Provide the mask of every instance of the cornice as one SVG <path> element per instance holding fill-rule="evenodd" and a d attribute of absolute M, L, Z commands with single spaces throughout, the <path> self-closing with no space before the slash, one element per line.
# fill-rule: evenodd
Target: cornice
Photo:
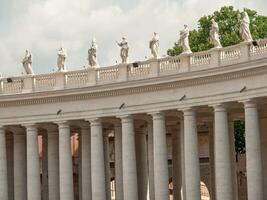
<path fill-rule="evenodd" d="M 267 74 L 267 67 L 265 64 L 267 59 L 262 59 L 260 60 L 252 61 L 240 64 L 217 68 L 211 68 L 208 70 L 197 71 L 163 76 L 161 77 L 144 79 L 124 82 L 118 82 L 113 84 L 101 85 L 90 87 L 67 89 L 56 91 L 50 91 L 31 93 L 26 94 L 6 95 L 0 96 L 0 107 L 20 106 L 42 104 L 63 102 L 85 100 L 93 98 L 109 97 L 110 96 L 127 95 L 137 93 L 151 92 L 175 88 L 191 87 L 208 84 L 213 82 L 217 82 L 248 77 L 263 74 Z"/>

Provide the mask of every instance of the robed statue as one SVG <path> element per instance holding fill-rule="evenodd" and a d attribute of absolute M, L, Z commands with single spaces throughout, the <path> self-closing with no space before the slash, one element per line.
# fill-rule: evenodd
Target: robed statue
<path fill-rule="evenodd" d="M 129 50 L 128 42 L 125 37 L 123 37 L 121 42 L 117 42 L 118 46 L 119 46 L 121 47 L 120 54 L 121 59 L 123 64 L 127 63 L 128 56 Z"/>
<path fill-rule="evenodd" d="M 211 26 L 210 35 L 210 39 L 215 49 L 216 48 L 221 48 L 222 46 L 220 42 L 219 29 L 218 23 L 213 19 L 210 21 L 212 22 Z"/>
<path fill-rule="evenodd" d="M 98 66 L 97 57 L 97 47 L 98 47 L 96 43 L 96 39 L 94 38 L 92 41 L 90 49 L 88 51 L 88 56 L 89 66 L 92 67 L 96 67 Z"/>
<path fill-rule="evenodd" d="M 183 51 L 182 54 L 188 54 L 192 53 L 192 52 L 189 45 L 189 29 L 187 25 L 184 25 L 184 30 L 180 31 L 180 36 L 179 43 L 182 47 Z"/>
<path fill-rule="evenodd" d="M 243 14 L 243 18 L 241 19 L 240 30 L 239 29 L 240 33 L 240 34 L 242 38 L 245 42 L 251 42 L 253 40 L 252 37 L 250 30 L 250 20 L 248 15 L 247 12 L 244 12 Z"/>
<path fill-rule="evenodd" d="M 67 54 L 64 48 L 62 46 L 58 51 L 58 56 L 57 61 L 58 71 L 65 71 L 66 69 L 65 63 L 67 56 Z"/>
<path fill-rule="evenodd" d="M 34 74 L 32 68 L 32 55 L 27 49 L 26 52 L 25 56 L 22 61 L 23 66 L 27 75 L 32 75 Z"/>
<path fill-rule="evenodd" d="M 149 43 L 149 47 L 154 58 L 158 58 L 159 50 L 159 37 L 157 33 L 155 31 L 154 34 L 152 38 Z"/>

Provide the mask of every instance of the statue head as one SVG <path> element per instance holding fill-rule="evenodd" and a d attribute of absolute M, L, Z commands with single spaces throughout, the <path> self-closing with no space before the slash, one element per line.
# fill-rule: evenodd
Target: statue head
<path fill-rule="evenodd" d="M 186 24 L 184 24 L 184 28 L 187 28 L 189 26 Z"/>
<path fill-rule="evenodd" d="M 122 37 L 122 40 L 125 41 L 126 39 L 126 37 Z"/>

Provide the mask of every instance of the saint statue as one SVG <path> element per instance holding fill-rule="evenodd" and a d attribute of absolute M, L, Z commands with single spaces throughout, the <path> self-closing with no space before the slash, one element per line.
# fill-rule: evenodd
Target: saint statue
<path fill-rule="evenodd" d="M 27 75 L 32 75 L 34 74 L 32 68 L 32 55 L 27 49 L 26 52 L 25 56 L 22 61 L 23 66 Z"/>
<path fill-rule="evenodd" d="M 221 48 L 222 46 L 220 42 L 219 29 L 218 23 L 213 19 L 211 21 L 212 23 L 210 33 L 210 37 L 211 41 L 214 46 L 214 48 Z"/>
<path fill-rule="evenodd" d="M 149 43 L 149 47 L 151 50 L 151 52 L 154 58 L 158 58 L 159 50 L 159 37 L 157 33 L 155 31 L 152 39 L 151 39 Z"/>
<path fill-rule="evenodd" d="M 57 61 L 58 71 L 64 71 L 66 70 L 65 61 L 67 57 L 67 54 L 64 48 L 62 46 L 58 51 L 58 57 Z"/>
<path fill-rule="evenodd" d="M 120 56 L 122 60 L 123 65 L 124 64 L 127 63 L 129 49 L 128 42 L 125 37 L 123 37 L 121 42 L 117 42 L 118 46 L 119 46 L 121 47 Z"/>
<path fill-rule="evenodd" d="M 192 53 L 192 52 L 189 45 L 189 29 L 187 25 L 184 25 L 184 30 L 180 31 L 180 36 L 179 43 L 182 47 L 183 51 L 182 54 L 188 54 Z"/>
<path fill-rule="evenodd" d="M 90 49 L 88 51 L 88 56 L 89 66 L 93 67 L 97 67 L 98 66 L 97 57 L 97 47 L 96 40 L 95 37 L 92 41 L 92 43 Z"/>
<path fill-rule="evenodd" d="M 245 42 L 251 42 L 253 40 L 251 35 L 249 25 L 250 27 L 250 20 L 248 15 L 247 12 L 244 12 L 243 14 L 243 18 L 241 19 L 240 30 L 239 29 L 240 33 L 240 34 L 242 38 Z"/>

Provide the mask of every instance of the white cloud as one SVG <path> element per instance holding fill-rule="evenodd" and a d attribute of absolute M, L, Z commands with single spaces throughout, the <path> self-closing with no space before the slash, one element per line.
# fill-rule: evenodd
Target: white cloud
<path fill-rule="evenodd" d="M 156 31 L 160 34 L 161 42 L 161 53 L 166 55 L 166 50 L 171 47 L 178 38 L 178 33 L 184 23 L 189 24 L 192 28 L 196 28 L 197 19 L 206 14 L 210 14 L 224 5 L 233 5 L 238 8 L 248 7 L 257 10 L 260 14 L 267 15 L 267 3 L 263 0 L 246 1 L 236 0 L 216 0 L 212 1 L 206 0 L 186 0 L 182 1 L 178 0 L 103 0 L 99 1 L 91 0 L 81 0 L 77 1 L 67 0 L 30 0 L 26 1 L 4 0 L 0 0 L 1 6 L 0 23 L 2 27 L 0 31 L 0 71 L 5 76 L 9 75 L 20 74 L 23 70 L 21 66 L 21 60 L 24 55 L 24 51 L 26 48 L 32 51 L 34 58 L 34 72 L 41 73 L 52 71 L 56 64 L 56 53 L 61 44 L 67 49 L 69 57 L 67 63 L 69 69 L 78 69 L 87 64 L 87 50 L 93 37 L 97 38 L 99 49 L 98 54 L 98 58 L 101 65 L 113 65 L 119 58 L 119 48 L 115 45 L 115 40 L 120 40 L 121 36 L 127 36 L 130 47 L 130 61 L 141 60 L 150 55 L 148 47 L 148 41 L 151 37 L 153 32 Z"/>

